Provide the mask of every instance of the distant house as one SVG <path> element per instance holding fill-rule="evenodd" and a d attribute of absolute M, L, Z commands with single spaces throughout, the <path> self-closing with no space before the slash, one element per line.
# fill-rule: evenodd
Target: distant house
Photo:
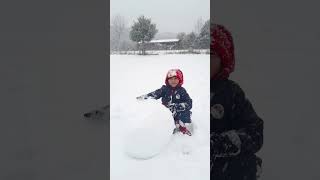
<path fill-rule="evenodd" d="M 146 49 L 149 50 L 168 50 L 177 49 L 179 45 L 180 41 L 179 39 L 159 39 L 155 40 L 152 40 L 148 42 L 144 43 L 146 44 Z"/>

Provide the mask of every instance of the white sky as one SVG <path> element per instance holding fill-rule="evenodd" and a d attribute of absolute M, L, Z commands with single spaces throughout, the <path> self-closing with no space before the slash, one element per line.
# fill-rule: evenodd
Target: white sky
<path fill-rule="evenodd" d="M 175 33 L 180 32 L 190 32 L 194 30 L 197 19 L 201 17 L 203 21 L 210 19 L 210 0 L 111 0 L 110 5 L 110 18 L 118 14 L 126 18 L 129 27 L 135 19 L 141 15 L 151 18 L 153 23 L 156 23 L 159 32 L 171 32 Z"/>

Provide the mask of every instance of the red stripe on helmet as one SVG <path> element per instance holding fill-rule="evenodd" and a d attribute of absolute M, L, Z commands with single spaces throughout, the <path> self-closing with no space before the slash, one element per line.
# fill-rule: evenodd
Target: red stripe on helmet
<path fill-rule="evenodd" d="M 169 85 L 168 80 L 170 78 L 175 76 L 176 77 L 179 79 L 179 83 L 178 86 L 182 86 L 183 82 L 183 74 L 181 70 L 179 69 L 170 69 L 167 73 L 166 75 L 165 82 L 166 85 Z"/>

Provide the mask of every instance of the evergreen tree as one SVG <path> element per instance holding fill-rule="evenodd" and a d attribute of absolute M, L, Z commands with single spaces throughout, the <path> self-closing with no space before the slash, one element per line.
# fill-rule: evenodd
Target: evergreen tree
<path fill-rule="evenodd" d="M 145 55 L 145 42 L 148 42 L 152 40 L 155 35 L 158 31 L 156 28 L 156 25 L 151 22 L 151 19 L 145 18 L 144 16 L 140 16 L 138 19 L 138 21 L 133 24 L 131 28 L 130 35 L 130 39 L 135 42 L 137 42 L 139 48 L 142 52 L 143 55 Z"/>

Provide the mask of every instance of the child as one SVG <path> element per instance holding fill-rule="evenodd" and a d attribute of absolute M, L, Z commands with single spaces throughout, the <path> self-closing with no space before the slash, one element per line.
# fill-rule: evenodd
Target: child
<path fill-rule="evenodd" d="M 173 135 L 179 131 L 190 136 L 192 135 L 188 128 L 191 124 L 191 113 L 190 109 L 192 108 L 192 100 L 189 96 L 186 90 L 182 87 L 183 81 L 183 72 L 179 69 L 172 69 L 168 71 L 165 80 L 165 84 L 161 88 L 154 91 L 145 95 L 137 97 L 138 100 L 142 100 L 150 98 L 157 99 L 162 98 L 162 104 L 169 109 L 172 113 L 174 121 L 176 127 L 173 132 Z"/>
<path fill-rule="evenodd" d="M 211 177 L 216 180 L 257 180 L 259 170 L 262 161 L 254 154 L 261 149 L 263 142 L 263 121 L 258 117 L 251 104 L 238 84 L 228 79 L 230 73 L 234 71 L 235 62 L 234 47 L 232 37 L 229 31 L 228 32 L 224 26 L 214 24 L 211 28 L 211 48 L 210 67 L 211 73 L 210 90 L 211 95 L 210 104 L 210 115 L 210 157 Z"/>

